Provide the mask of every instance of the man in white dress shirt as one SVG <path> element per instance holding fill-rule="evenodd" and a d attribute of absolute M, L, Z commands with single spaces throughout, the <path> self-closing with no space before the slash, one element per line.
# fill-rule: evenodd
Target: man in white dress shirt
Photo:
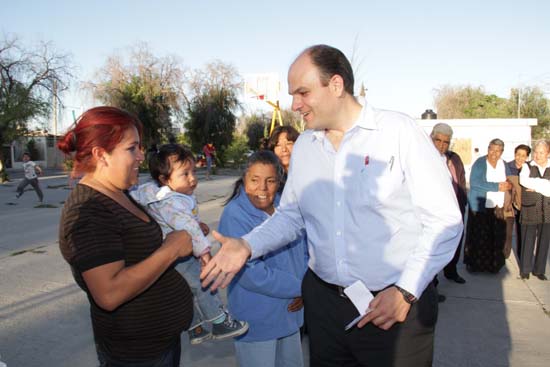
<path fill-rule="evenodd" d="M 353 96 L 354 81 L 351 65 L 341 51 L 327 45 L 317 45 L 304 50 L 292 64 L 288 74 L 289 93 L 293 96 L 292 109 L 301 113 L 308 128 L 295 143 L 287 181 L 279 208 L 269 220 L 241 239 L 227 238 L 214 233 L 223 246 L 202 271 L 203 285 L 212 283 L 211 288 L 226 287 L 247 259 L 260 257 L 289 243 L 305 228 L 308 236 L 309 268 L 302 286 L 310 343 L 310 362 L 312 366 L 368 365 L 373 366 L 431 366 L 433 355 L 433 333 L 437 316 L 437 294 L 431 281 L 453 256 L 462 232 L 462 219 L 447 170 L 428 137 L 412 119 L 400 113 L 375 109 L 369 105 L 362 106 Z M 345 326 L 359 314 L 342 289 L 358 281 L 362 282 L 375 296 L 357 327 L 345 332 Z"/>

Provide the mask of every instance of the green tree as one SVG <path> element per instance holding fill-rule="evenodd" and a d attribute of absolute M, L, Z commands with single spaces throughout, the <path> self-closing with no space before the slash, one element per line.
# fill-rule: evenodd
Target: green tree
<path fill-rule="evenodd" d="M 188 117 L 185 125 L 186 129 L 186 133 L 189 137 L 191 142 L 191 146 L 194 151 L 200 151 L 203 145 L 209 142 L 213 143 L 219 153 L 218 158 L 223 157 L 223 151 L 231 144 L 236 118 L 232 106 L 238 106 L 239 103 L 235 94 L 228 90 L 221 88 L 216 88 L 204 94 L 194 97 L 187 111 Z M 221 163 L 223 166 L 223 158 Z"/>
<path fill-rule="evenodd" d="M 542 89 L 538 87 L 534 86 L 525 87 L 521 89 L 512 89 L 508 99 L 501 98 L 495 95 L 487 95 L 482 87 L 473 87 L 469 86 L 463 87 L 444 86 L 444 87 L 436 91 L 434 100 L 439 118 L 537 118 L 538 124 L 532 130 L 532 139 L 550 138 L 550 101 L 546 98 Z"/>
<path fill-rule="evenodd" d="M 487 95 L 482 87 L 462 86 L 445 86 L 440 89 L 436 90 L 434 99 L 439 118 L 503 118 L 510 117 L 509 106 L 509 102 L 506 98 L 501 98 L 495 95 Z"/>
<path fill-rule="evenodd" d="M 9 142 L 26 131 L 28 123 L 40 116 L 48 116 L 53 96 L 58 97 L 61 92 L 67 89 L 69 81 L 72 77 L 71 71 L 72 67 L 69 55 L 57 52 L 51 43 L 43 42 L 36 46 L 31 48 L 24 47 L 16 36 L 8 36 L 0 42 L 0 147 Z M 5 172 L 0 172 L 0 182 L 8 178 Z M 3 161 L 2 152 L 0 148 L 0 161 Z"/>
<path fill-rule="evenodd" d="M 206 65 L 203 69 L 195 71 L 189 80 L 190 92 L 193 96 L 187 106 L 187 117 L 185 125 L 186 133 L 190 140 L 193 151 L 200 151 L 203 145 L 210 141 L 214 144 L 218 152 L 219 163 L 223 165 L 225 149 L 231 144 L 236 122 L 236 111 L 241 107 L 237 96 L 242 84 L 241 78 L 234 67 L 218 61 Z"/>
<path fill-rule="evenodd" d="M 533 127 L 532 132 L 532 139 L 550 138 L 550 102 L 544 95 L 544 93 L 540 87 L 526 87 L 521 89 L 512 89 L 509 97 L 510 114 L 512 117 L 525 118 L 537 118 L 538 122 L 537 126 Z"/>
<path fill-rule="evenodd" d="M 245 133 L 248 139 L 248 145 L 251 150 L 258 150 L 260 147 L 264 138 L 266 138 L 268 133 L 267 128 L 268 124 L 266 115 L 263 115 L 254 113 L 246 118 L 246 124 Z"/>
<path fill-rule="evenodd" d="M 136 115 L 144 125 L 143 144 L 148 147 L 153 143 L 159 143 L 167 141 L 172 134 L 173 121 L 183 117 L 183 105 L 187 98 L 182 87 L 184 80 L 184 70 L 175 56 L 169 56 L 161 58 L 153 55 L 146 43 L 139 43 L 129 49 L 127 59 L 118 55 L 111 56 L 97 74 L 98 81 L 88 83 L 95 97 L 104 103 L 124 109 Z"/>
<path fill-rule="evenodd" d="M 224 151 L 223 160 L 229 163 L 234 168 L 241 168 L 246 161 L 247 157 L 247 153 L 249 149 L 246 135 L 234 134 L 232 141 L 228 148 Z"/>

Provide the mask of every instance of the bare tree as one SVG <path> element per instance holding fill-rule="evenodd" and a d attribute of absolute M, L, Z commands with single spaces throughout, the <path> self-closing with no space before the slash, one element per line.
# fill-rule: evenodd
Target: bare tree
<path fill-rule="evenodd" d="M 44 116 L 50 113 L 52 96 L 58 97 L 68 86 L 68 81 L 73 78 L 72 71 L 73 67 L 70 55 L 56 51 L 51 42 L 40 42 L 37 46 L 29 48 L 23 46 L 21 41 L 15 36 L 8 35 L 0 42 L 0 147 L 5 143 L 9 142 L 27 129 L 28 123 L 38 116 Z M 0 149 L 0 161 L 4 160 Z M 6 178 L 5 173 L 0 177 Z"/>
<path fill-rule="evenodd" d="M 215 60 L 207 64 L 201 69 L 196 69 L 189 73 L 190 74 L 188 79 L 189 95 L 198 96 L 209 92 L 216 89 L 222 89 L 236 91 L 242 89 L 243 81 L 236 68 L 231 64 L 225 63 L 220 60 Z"/>
<path fill-rule="evenodd" d="M 129 48 L 126 55 L 113 55 L 108 58 L 105 64 L 96 74 L 96 81 L 87 83 L 87 87 L 92 90 L 95 97 L 104 103 L 125 109 L 137 115 L 144 125 L 144 144 L 157 143 L 166 140 L 171 136 L 173 123 L 178 120 L 182 120 L 184 115 L 183 106 L 190 102 L 184 91 L 185 70 L 177 56 L 156 57 L 146 43 L 139 43 Z"/>

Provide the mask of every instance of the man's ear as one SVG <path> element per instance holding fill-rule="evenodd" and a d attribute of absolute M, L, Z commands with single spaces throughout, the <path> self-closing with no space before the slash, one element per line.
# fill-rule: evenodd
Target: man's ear
<path fill-rule="evenodd" d="M 337 74 L 333 75 L 329 81 L 329 86 L 332 92 L 336 94 L 339 97 L 344 95 L 344 89 L 345 91 L 343 78 L 340 75 Z"/>

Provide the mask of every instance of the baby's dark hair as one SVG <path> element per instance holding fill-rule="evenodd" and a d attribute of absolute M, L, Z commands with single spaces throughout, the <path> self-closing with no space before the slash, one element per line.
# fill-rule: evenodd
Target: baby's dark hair
<path fill-rule="evenodd" d="M 178 144 L 166 144 L 161 146 L 157 152 L 151 152 L 148 163 L 150 172 L 152 179 L 160 186 L 164 185 L 162 184 L 161 177 L 165 180 L 169 178 L 174 168 L 174 163 L 179 162 L 183 163 L 189 161 L 194 165 L 195 159 L 193 154 L 190 150 L 183 146 Z"/>

